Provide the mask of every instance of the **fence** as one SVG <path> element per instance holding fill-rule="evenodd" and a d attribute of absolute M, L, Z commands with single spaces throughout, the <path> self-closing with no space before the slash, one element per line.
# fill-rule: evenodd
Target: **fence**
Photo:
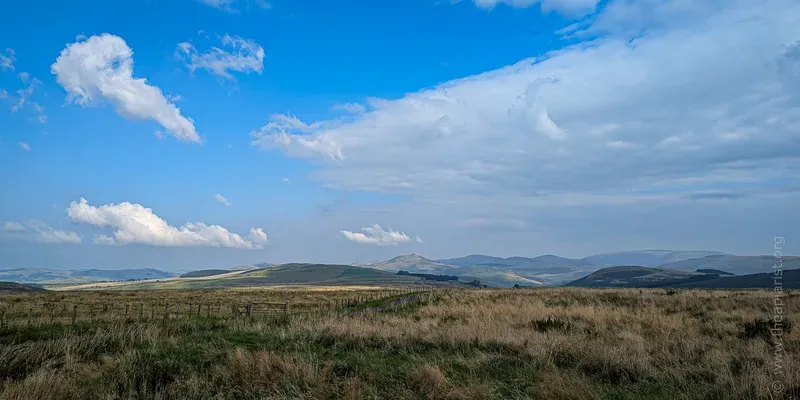
<path fill-rule="evenodd" d="M 411 297 L 419 298 L 434 293 L 433 287 L 417 288 L 390 289 L 358 293 L 342 298 L 311 303 L 305 302 L 249 302 L 243 303 L 205 302 L 182 302 L 176 299 L 155 302 L 99 303 L 92 304 L 61 302 L 44 302 L 38 305 L 10 303 L 0 308 L 0 328 L 15 326 L 38 326 L 50 324 L 70 324 L 120 321 L 125 322 L 163 322 L 192 319 L 268 319 L 274 317 L 285 317 L 333 312 L 340 313 L 368 309 L 372 301 L 379 305 L 395 297 L 402 305 Z"/>

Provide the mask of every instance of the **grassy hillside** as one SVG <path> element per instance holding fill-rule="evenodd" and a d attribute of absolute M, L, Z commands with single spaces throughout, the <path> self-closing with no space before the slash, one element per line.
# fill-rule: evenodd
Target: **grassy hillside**
<path fill-rule="evenodd" d="M 522 276 L 513 271 L 501 268 L 482 266 L 462 266 L 445 264 L 428 259 L 416 254 L 395 257 L 387 261 L 367 264 L 369 267 L 385 271 L 396 272 L 402 270 L 414 273 L 420 273 L 459 276 L 461 281 L 469 281 L 473 279 L 478 279 L 484 284 L 495 287 L 511 287 L 516 284 L 528 286 L 541 286 L 543 281 Z"/>
<path fill-rule="evenodd" d="M 714 269 L 721 270 L 738 275 L 761 273 L 767 273 L 772 271 L 773 267 L 778 261 L 773 255 L 757 256 L 711 255 L 706 257 L 686 260 L 664 264 L 661 268 L 679 269 L 683 270 Z M 780 260 L 784 270 L 795 269 L 800 269 L 800 257 L 792 256 L 785 256 Z"/>
<path fill-rule="evenodd" d="M 599 270 L 585 277 L 570 283 L 566 286 L 591 287 L 661 288 L 698 288 L 721 289 L 774 288 L 778 281 L 785 289 L 800 289 L 800 270 L 783 270 L 779 280 L 773 273 L 752 274 L 735 276 L 715 273 L 709 273 L 691 272 L 657 268 L 627 266 L 629 267 L 610 267 Z"/>
<path fill-rule="evenodd" d="M 709 275 L 693 272 L 682 271 L 636 266 L 619 266 L 617 267 L 610 267 L 601 269 L 592 273 L 585 277 L 569 283 L 568 286 L 591 287 L 651 287 L 662 286 L 668 283 L 679 281 L 684 281 L 689 279 L 714 277 Z"/>
<path fill-rule="evenodd" d="M 175 279 L 158 282 L 151 281 L 134 283 L 106 288 L 106 290 L 140 290 L 163 289 L 200 289 L 223 288 L 239 288 L 265 286 L 298 285 L 333 286 L 384 285 L 413 285 L 421 280 L 417 277 L 399 276 L 390 272 L 346 265 L 320 264 L 283 264 L 271 267 L 233 273 L 226 271 L 230 275 L 223 277 L 214 276 Z"/>
<path fill-rule="evenodd" d="M 661 290 L 546 288 L 513 290 L 448 290 L 399 310 L 387 308 L 364 313 L 348 312 L 306 315 L 285 319 L 241 318 L 225 320 L 201 317 L 188 317 L 153 323 L 139 320 L 85 323 L 68 326 L 42 326 L 22 324 L 0 331 L 0 399 L 216 399 L 382 399 L 405 400 L 428 399 L 616 399 L 621 400 L 660 399 L 789 399 L 788 392 L 800 383 L 800 338 L 797 315 L 789 312 L 783 321 L 784 375 L 774 376 L 772 368 L 774 346 L 764 316 L 774 297 L 772 291 L 721 291 L 689 290 L 668 294 Z M 60 301 L 62 296 L 88 296 L 113 305 L 157 301 L 164 295 L 174 305 L 177 297 L 199 296 L 211 303 L 226 302 L 230 292 L 243 298 L 263 296 L 265 291 L 222 290 L 130 293 L 79 293 L 35 295 L 35 304 Z M 798 308 L 800 298 L 793 293 L 784 299 L 789 310 Z M 294 291 L 295 296 L 325 296 L 328 292 Z M 318 298 L 325 304 L 336 303 L 330 299 Z"/>
<path fill-rule="evenodd" d="M 13 282 L 8 282 L 0 281 L 0 293 L 8 294 L 9 293 L 25 293 L 42 292 L 46 290 L 36 286 L 21 284 Z"/>
<path fill-rule="evenodd" d="M 779 282 L 782 288 L 787 289 L 800 289 L 800 270 L 796 269 L 794 270 L 783 270 L 779 279 L 772 273 L 765 273 L 736 276 L 721 276 L 715 279 L 698 281 L 685 282 L 681 282 L 670 285 L 671 287 L 682 288 L 755 288 L 774 289 Z"/>
<path fill-rule="evenodd" d="M 209 269 L 207 270 L 203 270 L 193 271 L 180 275 L 180 278 L 191 278 L 206 277 L 224 274 L 232 272 L 228 270 L 216 269 Z"/>

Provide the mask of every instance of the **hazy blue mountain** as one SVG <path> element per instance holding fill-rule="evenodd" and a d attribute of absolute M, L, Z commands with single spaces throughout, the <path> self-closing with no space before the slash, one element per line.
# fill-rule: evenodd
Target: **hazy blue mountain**
<path fill-rule="evenodd" d="M 0 270 L 0 280 L 23 283 L 46 283 L 50 284 L 61 283 L 74 283 L 104 281 L 131 280 L 152 279 L 160 279 L 175 276 L 175 274 L 151 268 L 139 269 L 106 270 L 98 269 L 72 270 L 57 270 L 29 268 L 31 269 L 20 269 Z"/>
<path fill-rule="evenodd" d="M 683 270 L 712 269 L 725 271 L 738 275 L 772 272 L 774 265 L 780 261 L 771 255 L 755 256 L 712 255 L 704 257 L 685 260 L 667 263 L 660 266 L 662 268 L 678 269 Z M 795 269 L 800 268 L 800 257 L 794 256 L 784 256 L 780 262 L 784 270 Z"/>
<path fill-rule="evenodd" d="M 639 251 L 631 251 L 599 254 L 586 257 L 583 260 L 589 264 L 600 267 L 626 265 L 649 266 L 659 266 L 668 263 L 704 257 L 714 255 L 728 255 L 724 253 L 713 251 L 683 251 L 661 250 L 643 250 Z"/>
<path fill-rule="evenodd" d="M 512 264 L 506 262 L 505 258 L 476 254 L 466 256 L 457 258 L 435 260 L 439 263 L 458 266 L 469 266 L 493 264 L 505 266 L 512 266 Z"/>

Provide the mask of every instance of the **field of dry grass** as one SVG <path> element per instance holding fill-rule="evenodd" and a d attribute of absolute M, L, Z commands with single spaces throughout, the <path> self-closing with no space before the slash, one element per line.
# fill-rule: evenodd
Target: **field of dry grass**
<path fill-rule="evenodd" d="M 0 333 L 0 399 L 153 399 L 296 399 L 345 398 L 418 399 L 782 399 L 800 384 L 800 334 L 790 328 L 798 319 L 792 314 L 798 295 L 782 298 L 787 315 L 780 343 L 769 333 L 770 323 L 763 323 L 773 312 L 773 293 L 766 291 L 740 291 L 544 288 L 540 289 L 442 290 L 405 307 L 355 311 L 340 310 L 299 315 L 286 319 L 241 319 L 189 318 L 159 323 L 137 319 L 5 327 Z M 77 301 L 121 304 L 143 302 L 143 296 L 167 296 L 174 302 L 251 301 L 258 296 L 295 303 L 339 304 L 335 299 L 352 297 L 357 291 L 272 290 L 262 291 L 226 290 L 222 291 L 167 291 L 120 293 L 68 292 L 3 297 L 0 303 L 37 304 L 42 302 Z M 780 363 L 783 373 L 776 374 L 776 344 L 782 344 Z"/>

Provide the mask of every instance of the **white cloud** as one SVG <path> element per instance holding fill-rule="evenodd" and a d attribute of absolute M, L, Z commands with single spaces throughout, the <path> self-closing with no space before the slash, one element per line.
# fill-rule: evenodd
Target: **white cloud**
<path fill-rule="evenodd" d="M 252 228 L 250 232 L 247 237 L 249 240 L 257 246 L 262 246 L 268 243 L 268 239 L 266 234 L 262 228 Z"/>
<path fill-rule="evenodd" d="M 98 234 L 100 235 L 95 235 L 95 240 L 94 238 L 93 244 L 106 245 L 115 245 L 116 243 L 117 242 L 113 238 L 103 234 Z"/>
<path fill-rule="evenodd" d="M 104 99 L 113 104 L 118 114 L 126 118 L 142 120 L 154 120 L 175 137 L 185 141 L 201 143 L 201 138 L 197 133 L 191 119 L 184 117 L 176 106 L 166 98 L 160 89 L 147 83 L 146 78 L 133 78 L 133 52 L 122 38 L 109 34 L 101 34 L 70 44 L 63 50 L 51 69 L 57 80 L 68 92 L 67 100 L 86 106 Z"/>
<path fill-rule="evenodd" d="M 41 81 L 33 77 L 28 72 L 20 72 L 18 75 L 23 87 L 17 90 L 18 97 L 17 97 L 16 102 L 11 109 L 12 113 L 15 113 L 19 111 L 28 104 L 32 107 L 37 115 L 36 119 L 42 123 L 46 123 L 47 119 L 44 109 L 39 103 L 30 100 L 37 87 L 41 84 Z M 3 90 L 0 94 L 0 99 L 8 96 L 7 91 Z"/>
<path fill-rule="evenodd" d="M 284 183 L 291 183 L 291 180 L 289 178 L 285 177 L 280 180 Z"/>
<path fill-rule="evenodd" d="M 24 142 L 19 142 L 19 146 L 24 150 L 29 152 L 30 150 L 31 152 L 31 147 L 28 143 Z"/>
<path fill-rule="evenodd" d="M 0 99 L 3 99 L 8 97 L 8 91 L 5 89 L 0 89 Z"/>
<path fill-rule="evenodd" d="M 0 52 L 0 70 L 13 70 L 15 69 L 14 65 L 15 57 L 14 58 L 15 53 L 12 48 L 7 48 L 5 51 L 5 55 Z"/>
<path fill-rule="evenodd" d="M 221 38 L 222 48 L 212 47 L 202 53 L 198 52 L 194 45 L 188 42 L 179 43 L 177 47 L 177 55 L 185 62 L 187 67 L 194 73 L 198 69 L 204 69 L 213 74 L 223 78 L 233 80 L 233 75 L 229 72 L 254 73 L 261 74 L 263 70 L 263 61 L 265 54 L 263 48 L 254 41 L 235 36 L 226 35 Z"/>
<path fill-rule="evenodd" d="M 215 200 L 226 206 L 230 207 L 231 205 L 230 201 L 226 198 L 220 193 L 218 193 L 213 196 Z"/>
<path fill-rule="evenodd" d="M 141 205 L 127 202 L 97 206 L 89 205 L 86 199 L 81 198 L 79 202 L 74 201 L 70 203 L 67 213 L 73 221 L 93 225 L 99 227 L 108 227 L 114 229 L 113 238 L 115 243 L 121 245 L 133 243 L 167 247 L 206 246 L 250 249 L 262 247 L 266 240 L 266 236 L 260 228 L 254 228 L 246 239 L 218 225 L 207 225 L 201 222 L 187 223 L 179 227 L 170 226 L 166 221 L 154 214 L 152 210 Z M 100 239 L 98 243 L 108 243 L 109 239 Z"/>
<path fill-rule="evenodd" d="M 520 8 L 530 7 L 537 4 L 540 4 L 542 11 L 546 13 L 552 11 L 556 11 L 563 14 L 581 16 L 594 11 L 601 0 L 473 0 L 474 4 L 479 8 L 492 9 L 501 3 L 511 7 Z M 454 3 L 461 0 L 450 1 Z"/>
<path fill-rule="evenodd" d="M 3 227 L 3 231 L 10 232 L 18 232 L 25 231 L 26 228 L 22 225 L 16 222 L 10 221 L 6 222 L 4 222 Z"/>
<path fill-rule="evenodd" d="M 81 239 L 79 235 L 73 232 L 64 231 L 56 229 L 44 222 L 39 220 L 32 220 L 27 223 L 27 227 L 19 223 L 11 221 L 3 224 L 2 230 L 5 234 L 3 237 L 33 241 L 45 243 L 66 243 L 77 244 L 81 243 Z"/>
<path fill-rule="evenodd" d="M 416 199 L 461 207 L 497 210 L 498 214 L 513 215 L 507 208 L 541 205 L 628 203 L 634 199 L 671 201 L 691 190 L 704 190 L 713 185 L 732 185 L 734 190 L 746 190 L 762 182 L 796 183 L 800 162 L 794 143 L 800 143 L 800 44 L 800 2 L 779 0 L 767 6 L 741 0 L 722 3 L 687 2 L 683 0 L 650 0 L 643 4 L 614 0 L 595 17 L 587 29 L 605 34 L 592 40 L 490 72 L 453 81 L 405 95 L 400 99 L 370 101 L 370 111 L 350 118 L 308 122 L 289 115 L 273 115 L 268 124 L 252 132 L 252 145 L 264 149 L 279 149 L 289 156 L 316 159 L 322 167 L 313 174 L 330 188 L 404 194 Z M 636 25 L 658 28 L 630 35 L 627 26 L 631 19 L 611 15 L 619 4 L 640 8 Z M 616 196 L 632 187 L 644 189 L 631 197 Z M 663 12 L 650 14 L 647 7 L 659 4 Z M 688 178 L 705 178 L 704 183 L 686 184 Z"/>
<path fill-rule="evenodd" d="M 231 13 L 239 13 L 240 8 L 248 8 L 251 3 L 255 5 L 256 7 L 267 10 L 272 8 L 272 4 L 265 0 L 196 0 L 200 3 Z"/>
<path fill-rule="evenodd" d="M 336 104 L 331 107 L 331 110 L 338 111 L 342 111 L 353 114 L 360 114 L 366 112 L 366 107 L 359 103 L 346 103 Z"/>
<path fill-rule="evenodd" d="M 29 222 L 28 227 L 35 232 L 35 240 L 46 243 L 65 243 L 78 244 L 82 242 L 80 236 L 73 232 L 69 232 L 58 230 L 53 228 L 43 221 L 34 220 Z"/>
<path fill-rule="evenodd" d="M 422 239 L 418 236 L 415 237 L 417 238 L 415 238 L 418 243 L 424 243 Z"/>
<path fill-rule="evenodd" d="M 390 245 L 397 245 L 401 243 L 406 243 L 411 240 L 409 236 L 402 232 L 391 230 L 386 231 L 379 225 L 375 224 L 370 227 L 363 228 L 360 230 L 364 233 L 358 232 L 353 232 L 345 230 L 339 231 L 343 236 L 349 240 L 363 244 L 369 244 L 381 246 Z"/>
<path fill-rule="evenodd" d="M 199 2 L 206 5 L 223 10 L 230 12 L 234 12 L 235 10 L 233 6 L 236 0 L 196 0 Z"/>

